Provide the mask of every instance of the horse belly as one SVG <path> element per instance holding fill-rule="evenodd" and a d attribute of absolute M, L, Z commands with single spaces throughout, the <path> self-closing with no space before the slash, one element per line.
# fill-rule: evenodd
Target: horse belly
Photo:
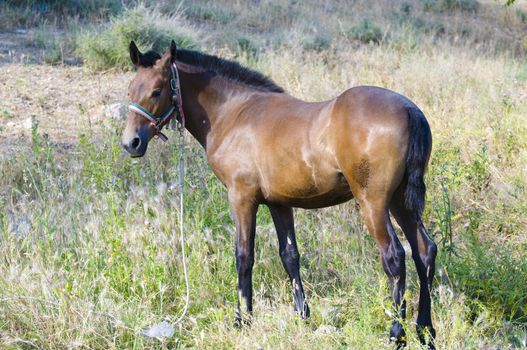
<path fill-rule="evenodd" d="M 311 177 L 299 176 L 299 174 L 295 174 L 276 179 L 275 186 L 272 186 L 265 196 L 267 203 L 275 203 L 283 205 L 310 209 L 330 206 L 342 203 L 350 200 L 353 196 L 349 185 L 342 173 L 336 172 L 323 176 Z"/>

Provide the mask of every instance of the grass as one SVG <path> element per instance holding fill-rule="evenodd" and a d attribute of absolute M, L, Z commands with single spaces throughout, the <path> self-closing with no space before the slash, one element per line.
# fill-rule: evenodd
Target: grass
<path fill-rule="evenodd" d="M 89 73 L 80 68 L 6 65 L 0 71 L 16 78 L 4 81 L 0 106 L 1 136 L 18 138 L 22 145 L 0 157 L 0 349 L 32 348 L 155 349 L 178 348 L 229 349 L 233 348 L 306 349 L 318 348 L 389 349 L 388 287 L 373 241 L 365 229 L 360 211 L 353 202 L 320 210 L 295 210 L 304 284 L 312 312 L 311 320 L 303 321 L 294 315 L 290 289 L 277 252 L 277 242 L 268 210 L 264 207 L 258 212 L 257 251 L 254 278 L 255 319 L 251 328 L 236 330 L 232 326 L 237 295 L 234 252 L 234 228 L 224 189 L 208 168 L 202 149 L 188 138 L 185 210 L 188 262 L 191 285 L 191 308 L 173 338 L 162 342 L 141 336 L 141 329 L 163 320 L 174 321 L 183 309 L 185 293 L 178 238 L 177 144 L 152 141 L 147 157 L 132 161 L 120 148 L 121 121 L 106 118 L 97 124 L 98 107 L 125 99 L 126 84 L 134 74 L 113 72 Z M 269 19 L 246 15 L 247 5 L 241 2 L 210 5 L 205 1 L 194 4 L 190 19 L 161 16 L 152 9 L 135 22 L 134 8 L 117 16 L 102 32 L 100 25 L 85 34 L 94 41 L 117 35 L 116 46 L 127 44 L 129 28 L 155 18 L 160 27 L 136 33 L 143 38 L 142 49 L 154 44 L 171 30 L 191 28 L 195 20 L 210 37 L 192 36 L 193 42 L 211 46 L 206 50 L 235 58 L 269 75 L 293 95 L 309 101 L 331 98 L 348 87 L 363 84 L 380 85 L 405 94 L 421 106 L 430 121 L 435 141 L 427 177 L 428 194 L 424 222 L 440 247 L 434 293 L 433 315 L 439 349 L 525 348 L 526 337 L 527 223 L 527 106 L 525 102 L 525 65 L 512 44 L 497 52 L 490 46 L 468 46 L 437 38 L 437 32 L 408 20 L 423 10 L 421 2 L 387 5 L 387 13 L 377 7 L 344 9 L 336 1 L 313 17 L 310 5 L 264 3 L 276 18 Z M 389 34 L 377 45 L 362 45 L 360 40 L 348 40 L 346 29 L 361 21 L 337 24 L 331 11 L 362 13 Z M 407 285 L 409 349 L 421 349 L 414 330 L 419 290 L 414 266 L 407 253 L 408 279 Z M 455 18 L 459 10 L 429 12 L 449 36 L 458 29 L 444 18 Z M 17 134 L 20 128 L 7 126 L 32 115 L 40 119 L 25 138 Z M 99 68 L 129 67 L 126 48 L 115 49 L 111 56 L 122 56 L 116 65 L 111 61 Z M 326 31 L 308 29 L 298 33 L 307 20 L 320 29 L 328 24 Z M 67 141 L 56 131 L 58 123 L 69 132 Z M 489 4 L 481 2 L 476 14 L 483 17 Z M 227 34 L 214 31 L 216 25 L 225 25 Z M 49 79 L 61 80 L 61 85 L 48 84 Z M 470 35 L 482 35 L 475 26 Z M 253 23 L 256 29 L 246 29 L 246 23 Z M 515 17 L 516 8 L 505 10 Z"/>
<path fill-rule="evenodd" d="M 123 13 L 119 16 L 113 18 L 110 26 L 101 32 L 97 30 L 88 31 L 78 37 L 76 41 L 78 53 L 83 60 L 85 65 L 93 69 L 131 69 L 128 48 L 131 40 L 135 40 L 139 46 L 144 50 L 152 49 L 158 52 L 164 51 L 169 44 L 171 40 L 175 40 L 179 47 L 188 48 L 194 48 L 198 46 L 195 30 L 185 22 L 181 14 L 176 13 L 166 16 L 140 5 Z"/>
<path fill-rule="evenodd" d="M 77 63 L 82 59 L 88 67 L 97 70 L 117 69 L 124 70 L 130 69 L 125 52 L 126 46 L 132 38 L 147 47 L 162 50 L 171 36 L 183 47 L 228 47 L 231 51 L 256 56 L 260 47 L 296 47 L 300 41 L 307 51 L 343 50 L 353 41 L 364 43 L 379 43 L 404 50 L 444 43 L 459 47 L 468 46 L 482 54 L 507 52 L 518 57 L 524 57 L 527 52 L 527 11 L 520 5 L 503 7 L 496 3 L 481 3 L 477 0 L 405 1 L 378 1 L 372 4 L 363 0 L 356 1 L 352 7 L 343 2 L 332 2 L 321 8 L 316 1 L 282 3 L 270 0 L 253 4 L 238 2 L 201 0 L 190 3 L 183 2 L 176 6 L 173 2 L 94 0 L 82 2 L 64 0 L 38 3 L 8 1 L 0 5 L 3 15 L 0 28 L 11 31 L 15 28 L 35 28 L 36 36 L 47 36 L 43 59 L 49 63 Z M 43 45 L 38 37 L 34 40 L 37 45 Z M 498 32 L 492 28 L 505 28 Z"/>
<path fill-rule="evenodd" d="M 30 44 L 38 49 L 43 51 L 43 59 L 46 64 L 64 64 L 65 60 L 71 59 L 75 46 L 75 38 L 77 33 L 72 29 L 69 35 L 64 35 L 62 32 L 58 31 L 56 26 L 48 24 L 44 22 L 32 32 L 32 38 L 29 40 Z"/>
<path fill-rule="evenodd" d="M 477 12 L 481 5 L 479 1 L 475 0 L 450 0 L 430 1 L 426 0 L 424 5 L 425 11 L 450 11 L 450 12 L 454 11 L 473 12 Z"/>
<path fill-rule="evenodd" d="M 61 25 L 67 25 L 72 18 L 82 19 L 86 21 L 98 21 L 103 20 L 122 11 L 124 2 L 120 0 L 46 0 L 37 1 L 29 0 L 5 0 L 0 5 L 3 15 L 0 24 L 0 29 L 5 30 L 11 30 L 15 27 L 30 27 L 38 25 L 43 21 L 57 22 Z"/>
<path fill-rule="evenodd" d="M 290 291 L 277 252 L 277 244 L 268 211 L 263 207 L 258 214 L 257 257 L 255 271 L 255 323 L 250 330 L 237 331 L 231 327 L 236 299 L 232 223 L 225 192 L 206 165 L 202 150 L 192 142 L 187 153 L 188 164 L 186 213 L 191 292 L 191 312 L 173 338 L 164 344 L 140 336 L 140 329 L 165 319 L 174 320 L 182 310 L 184 291 L 177 235 L 178 191 L 175 187 L 178 147 L 153 142 L 146 158 L 135 162 L 122 153 L 119 144 L 120 123 L 97 131 L 85 124 L 74 147 L 65 152 L 34 128 L 31 148 L 2 163 L 0 170 L 0 224 L 2 228 L 1 255 L 0 339 L 5 348 L 18 348 L 23 340 L 45 348 L 89 347 L 94 348 L 251 348 L 311 348 L 313 344 L 334 348 L 389 348 L 385 337 L 389 324 L 386 280 L 379 264 L 374 244 L 364 228 L 360 214 L 353 202 L 329 209 L 296 212 L 298 236 L 302 255 L 302 270 L 312 310 L 312 320 L 300 321 L 292 311 Z M 258 60 L 247 57 L 248 61 L 280 82 L 294 95 L 310 100 L 328 98 L 347 86 L 361 83 L 383 85 L 404 92 L 420 103 L 429 117 L 435 137 L 434 151 L 427 179 L 429 192 L 425 221 L 441 247 L 433 313 L 441 349 L 478 349 L 491 344 L 511 348 L 521 346 L 524 335 L 525 264 L 521 257 L 525 255 L 525 181 L 523 176 L 527 136 L 524 119 L 525 110 L 515 78 L 521 67 L 506 59 L 474 59 L 454 50 L 447 55 L 439 48 L 429 57 L 376 46 L 327 55 L 324 62 L 315 58 L 322 53 L 277 52 L 262 52 Z M 412 323 L 416 313 L 418 288 L 413 266 L 409 260 L 408 298 L 409 307 L 407 326 L 411 348 L 419 348 Z M 459 69 L 460 62 L 474 62 L 470 72 Z M 499 86 L 491 84 L 498 76 L 505 82 Z M 463 85 L 448 83 L 463 80 Z"/>

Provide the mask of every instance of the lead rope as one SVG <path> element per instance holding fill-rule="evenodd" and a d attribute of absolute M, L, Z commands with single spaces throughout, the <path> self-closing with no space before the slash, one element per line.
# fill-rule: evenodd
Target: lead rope
<path fill-rule="evenodd" d="M 179 78 L 179 73 L 174 62 L 170 67 L 171 72 L 170 85 L 172 92 L 172 107 L 159 118 L 157 118 L 147 110 L 135 103 L 130 104 L 131 109 L 147 118 L 157 128 L 157 134 L 163 141 L 167 140 L 166 136 L 161 133 L 165 120 L 169 119 L 168 123 L 175 130 L 175 123 L 179 132 L 179 138 L 180 154 L 178 168 L 178 185 L 180 192 L 179 210 L 180 214 L 179 220 L 181 253 L 186 289 L 185 305 L 182 313 L 178 319 L 170 325 L 174 327 L 180 323 L 186 315 L 189 307 L 190 299 L 190 287 L 188 274 L 186 264 L 184 228 L 184 179 L 185 175 L 184 160 L 184 150 L 185 146 L 184 139 L 184 133 L 186 121 L 182 105 L 182 99 Z M 179 118 L 172 118 L 174 109 Z M 148 329 L 144 329 L 143 334 L 149 336 Z M 167 336 L 172 337 L 173 331 Z M 160 340 L 163 338 L 153 335 Z"/>
<path fill-rule="evenodd" d="M 185 306 L 179 318 L 175 321 L 171 323 L 169 317 L 164 321 L 153 326 L 142 330 L 142 334 L 149 337 L 156 338 L 162 342 L 164 342 L 164 337 L 172 338 L 174 332 L 175 326 L 181 323 L 188 311 L 190 300 L 190 286 L 186 263 L 184 227 L 184 178 L 185 174 L 184 161 L 184 150 L 185 146 L 184 141 L 184 124 L 178 123 L 180 154 L 178 165 L 178 178 L 177 185 L 180 191 L 179 210 L 179 223 L 180 235 L 181 255 L 186 288 Z M 170 328 L 167 330 L 167 325 Z"/>
<path fill-rule="evenodd" d="M 190 298 L 190 290 L 188 274 L 186 266 L 185 244 L 184 229 L 184 178 L 185 174 L 184 163 L 184 135 L 183 133 L 184 127 L 181 123 L 178 126 L 179 133 L 180 155 L 178 167 L 178 186 L 180 190 L 180 241 L 182 258 L 182 262 L 183 268 L 186 287 L 186 293 L 185 306 L 183 311 L 181 315 L 173 324 L 174 326 L 180 323 L 186 315 L 189 306 Z"/>

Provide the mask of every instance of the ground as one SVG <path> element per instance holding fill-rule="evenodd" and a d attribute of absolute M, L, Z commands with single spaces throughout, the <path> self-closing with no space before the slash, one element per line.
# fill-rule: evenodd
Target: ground
<path fill-rule="evenodd" d="M 0 118 L 2 122 L 0 128 L 0 146 L 4 157 L 23 145 L 27 146 L 31 133 L 31 125 L 36 122 L 41 133 L 47 134 L 52 142 L 66 146 L 77 141 L 80 130 L 90 125 L 95 128 L 109 118 L 116 118 L 119 114 L 110 106 L 126 101 L 127 86 L 133 74 L 112 72 L 95 73 L 78 66 L 56 66 L 26 63 L 25 57 L 38 57 L 40 50 L 30 47 L 18 45 L 20 34 L 2 33 L 0 37 L 2 54 L 7 51 L 13 52 L 15 56 L 3 55 L 0 59 Z"/>

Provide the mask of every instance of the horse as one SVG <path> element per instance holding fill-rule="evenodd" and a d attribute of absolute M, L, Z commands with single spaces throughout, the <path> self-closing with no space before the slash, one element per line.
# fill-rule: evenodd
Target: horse
<path fill-rule="evenodd" d="M 291 283 L 295 310 L 303 319 L 310 316 L 300 273 L 299 253 L 295 236 L 293 207 L 312 209 L 336 205 L 354 198 L 358 201 L 367 228 L 378 248 L 382 265 L 389 281 L 394 310 L 389 339 L 399 348 L 406 345 L 406 333 L 400 321 L 406 317 L 405 286 L 405 251 L 392 225 L 390 213 L 398 223 L 410 245 L 420 284 L 417 330 L 421 342 L 433 350 L 435 333 L 431 317 L 431 289 L 434 276 L 437 246 L 429 236 L 421 220 L 425 199 L 424 174 L 431 154 L 432 134 L 424 113 L 407 97 L 383 88 L 370 86 L 353 87 L 331 100 L 322 102 L 305 102 L 290 95 L 269 78 L 236 62 L 191 50 L 178 49 L 174 40 L 163 55 L 150 51 L 143 54 L 132 40 L 130 44 L 130 58 L 137 71 L 128 88 L 130 101 L 135 108 L 130 108 L 122 138 L 123 147 L 134 158 L 146 154 L 148 142 L 156 135 L 161 136 L 161 129 L 173 115 L 173 110 L 184 116 L 185 128 L 203 147 L 210 167 L 226 188 L 236 227 L 235 252 L 238 280 L 238 299 L 234 325 L 240 326 L 252 318 L 252 272 L 254 261 L 256 214 L 260 205 L 268 206 L 277 232 L 281 261 Z"/>

